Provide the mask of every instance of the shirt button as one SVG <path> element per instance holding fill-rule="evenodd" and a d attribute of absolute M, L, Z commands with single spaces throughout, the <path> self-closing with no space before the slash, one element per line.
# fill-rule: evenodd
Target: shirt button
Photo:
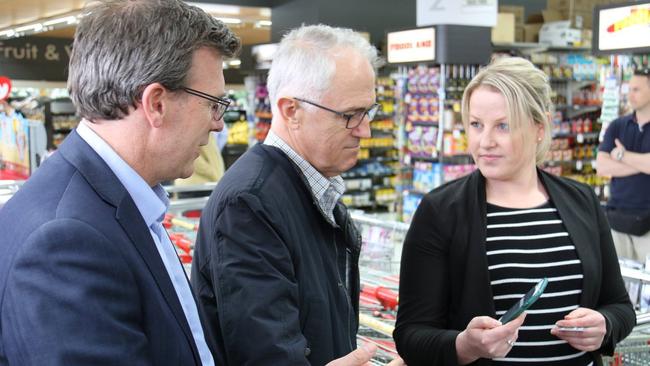
<path fill-rule="evenodd" d="M 305 357 L 306 357 L 310 356 L 311 352 L 311 349 L 308 347 L 306 347 L 304 351 L 304 353 Z"/>

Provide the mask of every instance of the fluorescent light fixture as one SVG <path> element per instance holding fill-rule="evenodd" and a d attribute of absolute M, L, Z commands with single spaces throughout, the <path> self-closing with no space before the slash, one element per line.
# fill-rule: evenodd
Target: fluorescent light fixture
<path fill-rule="evenodd" d="M 0 31 L 0 37 L 10 37 L 14 36 L 16 32 L 12 29 L 8 29 L 10 30 Z"/>
<path fill-rule="evenodd" d="M 46 21 L 42 23 L 44 26 L 50 26 L 59 24 L 66 23 L 70 25 L 76 23 L 78 19 L 74 16 L 68 16 L 66 17 L 53 19 Z"/>
<path fill-rule="evenodd" d="M 236 18 L 220 17 L 216 17 L 216 18 L 224 23 L 229 24 L 241 24 L 243 20 Z"/>
<path fill-rule="evenodd" d="M 229 61 L 229 65 L 234 66 L 240 66 L 241 64 L 241 60 L 239 59 L 234 59 Z"/>
<path fill-rule="evenodd" d="M 240 15 L 240 10 L 239 6 L 226 5 L 205 3 L 192 2 L 188 2 L 187 4 L 198 7 L 211 14 Z"/>
<path fill-rule="evenodd" d="M 27 31 L 31 31 L 38 32 L 42 30 L 43 29 L 43 25 L 40 23 L 35 23 L 37 24 L 32 24 L 16 28 L 15 27 L 15 32 L 18 33 L 19 33 Z"/>
<path fill-rule="evenodd" d="M 256 24 L 257 27 L 270 27 L 272 25 L 272 21 L 268 20 L 259 20 L 261 21 L 257 21 Z"/>

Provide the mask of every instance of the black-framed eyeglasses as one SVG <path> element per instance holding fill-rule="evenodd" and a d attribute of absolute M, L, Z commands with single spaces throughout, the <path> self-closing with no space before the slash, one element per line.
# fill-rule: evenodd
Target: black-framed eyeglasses
<path fill-rule="evenodd" d="M 364 110 L 360 110 L 353 113 L 346 113 L 340 112 L 307 100 L 300 98 L 294 98 L 295 100 L 306 103 L 330 112 L 335 114 L 341 118 L 346 120 L 346 129 L 353 129 L 359 126 L 362 122 L 366 116 L 372 121 L 376 115 L 379 109 L 380 105 L 377 103 L 375 103 L 370 107 Z"/>
<path fill-rule="evenodd" d="M 180 88 L 186 92 L 192 95 L 200 97 L 212 102 L 211 109 L 212 116 L 215 121 L 221 120 L 225 114 L 228 108 L 232 101 L 229 99 L 220 97 L 216 97 L 197 90 L 185 87 Z"/>

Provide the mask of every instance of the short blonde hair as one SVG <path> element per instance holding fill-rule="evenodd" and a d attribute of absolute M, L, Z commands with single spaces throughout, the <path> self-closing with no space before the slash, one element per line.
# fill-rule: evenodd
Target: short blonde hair
<path fill-rule="evenodd" d="M 512 131 L 521 131 L 524 124 L 530 121 L 535 124 L 543 125 L 544 137 L 537 145 L 536 154 L 536 163 L 539 164 L 543 162 L 551 142 L 551 134 L 550 117 L 552 112 L 551 91 L 547 75 L 537 68 L 528 60 L 517 57 L 503 57 L 493 61 L 479 72 L 471 81 L 465 89 L 462 100 L 462 118 L 466 131 L 469 127 L 469 104 L 472 93 L 480 86 L 487 86 L 502 94 L 505 98 L 509 125 Z M 524 134 L 524 143 L 533 143 L 530 136 Z"/>

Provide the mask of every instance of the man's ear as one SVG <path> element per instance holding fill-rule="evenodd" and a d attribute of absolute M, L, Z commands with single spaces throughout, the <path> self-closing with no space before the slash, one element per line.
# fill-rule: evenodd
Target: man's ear
<path fill-rule="evenodd" d="M 299 116 L 300 112 L 298 102 L 291 98 L 287 98 L 283 97 L 278 99 L 277 104 L 277 108 L 281 118 L 289 129 L 294 129 L 300 126 L 301 117 L 300 119 Z"/>
<path fill-rule="evenodd" d="M 161 127 L 167 110 L 170 93 L 166 88 L 159 83 L 154 83 L 146 86 L 142 93 L 141 104 L 144 114 L 149 124 L 153 127 L 157 128 Z"/>

